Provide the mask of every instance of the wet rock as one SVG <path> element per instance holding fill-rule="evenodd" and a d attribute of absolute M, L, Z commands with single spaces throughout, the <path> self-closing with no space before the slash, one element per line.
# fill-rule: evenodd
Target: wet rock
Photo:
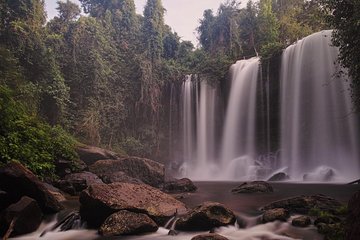
<path fill-rule="evenodd" d="M 59 202 L 66 201 L 66 199 L 62 192 L 57 188 L 52 185 L 45 183 L 44 184 L 44 185 L 48 190 Z"/>
<path fill-rule="evenodd" d="M 152 232 L 156 232 L 158 229 L 158 227 L 154 221 L 145 214 L 140 213 L 136 213 L 124 210 L 115 213 L 109 216 L 102 225 L 99 230 L 99 233 L 104 236 L 127 235 L 133 235 Z"/>
<path fill-rule="evenodd" d="M 66 160 L 59 160 L 55 161 L 55 170 L 56 174 L 62 178 L 66 175 L 73 173 L 74 171 L 77 172 L 81 172 L 86 171 L 88 170 L 88 166 L 83 161 L 79 159 L 76 159 L 72 161 Z"/>
<path fill-rule="evenodd" d="M 320 224 L 321 223 L 329 224 L 333 224 L 341 222 L 341 219 L 335 216 L 329 215 L 327 216 L 323 216 L 319 217 L 314 221 L 314 225 L 316 225 L 316 226 Z"/>
<path fill-rule="evenodd" d="M 78 153 L 80 159 L 88 165 L 90 165 L 94 163 L 99 160 L 112 159 L 114 160 L 120 157 L 117 153 L 104 149 L 92 146 L 85 145 L 81 145 L 76 148 L 76 152 Z"/>
<path fill-rule="evenodd" d="M 124 172 L 127 176 L 138 179 L 145 183 L 154 187 L 158 187 L 164 183 L 165 174 L 165 170 L 164 165 L 156 162 L 152 160 L 144 158 L 132 157 L 115 160 L 102 160 L 98 161 L 94 164 L 89 167 L 90 171 L 94 173 L 99 176 L 110 175 L 119 171 Z"/>
<path fill-rule="evenodd" d="M 16 202 L 20 200 L 22 196 L 27 196 L 32 198 L 36 200 L 43 212 L 48 213 L 52 213 L 60 211 L 63 207 L 59 202 L 39 179 L 29 170 L 20 164 L 16 162 L 12 162 L 0 168 L 0 188 L 7 192 L 12 202 Z"/>
<path fill-rule="evenodd" d="M 89 185 L 103 183 L 103 181 L 96 175 L 90 172 L 80 172 L 82 173 L 77 173 L 69 174 L 65 176 L 64 180 L 60 180 L 55 183 L 55 185 L 61 189 L 63 191 L 73 196 L 78 195 L 82 190 L 86 189 Z"/>
<path fill-rule="evenodd" d="M 42 219 L 42 212 L 39 206 L 35 200 L 26 196 L 24 196 L 16 203 L 9 206 L 2 214 L 0 227 L 0 231 L 3 235 L 7 231 L 11 232 L 11 236 L 15 236 L 32 232 L 38 228 L 41 223 Z"/>
<path fill-rule="evenodd" d="M 265 211 L 265 212 L 262 217 L 263 224 L 264 223 L 276 221 L 287 221 L 287 220 L 289 217 L 290 216 L 288 211 L 286 209 L 280 208 L 274 208 L 276 209 L 272 209 Z"/>
<path fill-rule="evenodd" d="M 115 172 L 107 174 L 100 176 L 100 177 L 103 181 L 103 182 L 108 184 L 113 183 L 119 182 L 136 183 L 143 183 L 142 181 L 136 178 L 131 177 L 127 175 L 123 172 L 121 171 L 117 171 L 119 172 Z"/>
<path fill-rule="evenodd" d="M 86 189 L 87 185 L 86 184 L 86 180 L 78 180 L 70 182 L 65 180 L 60 180 L 55 182 L 54 181 L 54 185 L 60 189 L 64 192 L 69 194 L 73 196 L 77 195 L 78 193 L 75 189 L 75 188 L 79 189 Z M 75 184 L 75 187 L 74 186 Z"/>
<path fill-rule="evenodd" d="M 309 217 L 305 216 L 299 216 L 301 217 L 297 217 L 292 220 L 292 225 L 298 227 L 306 227 L 310 225 L 311 223 L 311 219 Z"/>
<path fill-rule="evenodd" d="M 218 234 L 212 233 L 208 233 L 210 234 L 204 234 L 198 235 L 192 238 L 191 240 L 228 240 L 227 238 L 222 236 Z"/>
<path fill-rule="evenodd" d="M 287 174 L 283 172 L 278 172 L 280 173 L 277 173 L 272 176 L 267 180 L 269 181 L 285 181 L 290 179 L 290 178 Z"/>
<path fill-rule="evenodd" d="M 116 212 L 122 210 L 145 213 L 161 226 L 177 212 L 181 213 L 186 212 L 186 208 L 184 204 L 180 202 L 171 196 L 145 184 L 117 183 L 113 183 L 111 184 L 99 184 L 91 185 L 88 189 L 83 191 L 80 195 L 80 201 L 81 205 L 80 212 L 83 219 L 87 221 L 90 227 L 99 227 L 104 222 L 107 217 Z"/>
<path fill-rule="evenodd" d="M 331 213 L 335 213 L 338 208 L 342 206 L 340 202 L 332 198 L 322 195 L 314 195 L 312 196 L 299 196 L 286 199 L 277 201 L 270 204 L 264 207 L 263 206 L 263 210 L 267 210 L 277 208 L 283 208 L 287 210 L 292 213 L 308 214 L 309 211 L 314 208 L 318 209 L 322 211 L 326 211 Z"/>
<path fill-rule="evenodd" d="M 186 178 L 181 178 L 183 179 L 174 179 L 170 181 L 164 183 L 163 187 L 162 188 L 165 192 L 172 193 L 192 192 L 193 192 L 197 190 L 197 188 L 190 179 Z"/>
<path fill-rule="evenodd" d="M 319 223 L 317 226 L 318 232 L 325 235 L 325 239 L 345 239 L 342 237 L 338 236 L 335 238 L 329 238 L 329 236 L 343 235 L 342 234 L 344 233 L 340 233 L 343 231 L 343 227 L 340 223 L 330 224 L 323 223 Z M 359 236 L 355 236 L 358 237 L 354 239 L 359 239 Z M 349 240 L 347 237 L 346 240 Z"/>
<path fill-rule="evenodd" d="M 269 183 L 262 181 L 255 181 L 253 182 L 246 182 L 242 184 L 231 190 L 232 193 L 268 193 L 273 192 L 273 188 L 272 187 Z"/>
<path fill-rule="evenodd" d="M 359 238 L 360 234 L 360 191 L 359 191 L 353 195 L 350 199 L 348 203 L 348 214 L 346 220 L 346 239 L 349 240 L 356 240 Z"/>
<path fill-rule="evenodd" d="M 41 233 L 40 237 L 41 237 L 45 236 L 48 232 L 55 231 L 58 229 L 63 232 L 63 231 L 67 231 L 76 229 L 80 229 L 82 224 L 81 223 L 81 218 L 79 212 L 75 211 L 71 211 L 65 210 L 58 214 L 57 221 L 57 222 L 54 226 L 49 229 L 47 229 L 43 232 Z"/>
<path fill-rule="evenodd" d="M 336 176 L 335 172 L 333 169 L 326 167 L 320 167 L 313 172 L 305 174 L 304 173 L 303 180 L 306 181 L 313 181 L 328 182 L 334 180 L 334 179 Z"/>
<path fill-rule="evenodd" d="M 178 220 L 175 225 L 175 230 L 192 231 L 202 231 L 211 230 L 212 228 L 230 225 L 234 224 L 236 220 L 235 214 L 231 210 L 227 208 L 223 205 L 219 203 L 213 202 L 206 202 L 191 211 L 187 214 L 180 218 Z"/>
<path fill-rule="evenodd" d="M 104 182 L 96 175 L 90 172 L 82 172 L 80 173 L 76 173 L 70 174 L 65 176 L 65 180 L 71 183 L 74 187 L 77 192 L 80 192 L 85 189 L 89 186 L 93 184 L 100 184 Z M 85 181 L 85 186 L 82 184 L 78 185 L 77 183 L 79 182 L 83 182 L 84 179 Z"/>

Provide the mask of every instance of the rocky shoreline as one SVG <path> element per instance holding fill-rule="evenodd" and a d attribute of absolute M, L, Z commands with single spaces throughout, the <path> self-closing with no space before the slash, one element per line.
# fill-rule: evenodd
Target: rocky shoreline
<path fill-rule="evenodd" d="M 176 194 L 196 191 L 197 187 L 188 179 L 177 179 L 166 177 L 164 165 L 148 159 L 133 157 L 120 157 L 113 153 L 97 148 L 88 147 L 82 149 L 81 160 L 84 164 L 80 172 L 67 171 L 60 179 L 52 183 L 55 187 L 38 179 L 35 175 L 19 163 L 15 162 L 10 163 L 0 168 L 0 234 L 4 239 L 33 232 L 39 227 L 44 215 L 56 213 L 64 209 L 62 202 L 68 196 L 79 196 L 80 208 L 79 213 L 71 212 L 63 216 L 55 226 L 62 231 L 70 230 L 80 226 L 84 223 L 91 229 L 96 229 L 100 235 L 105 236 L 134 235 L 155 232 L 168 222 L 172 222 L 173 228 L 169 231 L 168 235 L 176 235 L 180 232 L 207 231 L 208 234 L 197 235 L 192 238 L 196 240 L 207 239 L 228 239 L 215 233 L 216 229 L 223 226 L 230 226 L 237 223 L 241 229 L 241 222 L 237 221 L 238 217 L 231 209 L 217 202 L 205 202 L 194 208 L 190 209 L 182 202 L 175 198 Z M 359 192 L 349 202 L 349 207 L 343 205 L 335 199 L 322 195 L 298 196 L 273 202 L 261 208 L 262 214 L 260 224 L 278 221 L 290 221 L 293 226 L 301 228 L 313 226 L 328 239 L 340 239 L 345 236 L 350 240 L 355 239 L 358 234 L 360 214 Z M 257 181 L 242 184 L 230 191 L 234 194 L 270 194 L 275 190 L 268 182 Z"/>

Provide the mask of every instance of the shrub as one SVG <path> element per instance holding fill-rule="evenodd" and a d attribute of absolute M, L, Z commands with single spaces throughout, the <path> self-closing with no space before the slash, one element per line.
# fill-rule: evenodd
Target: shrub
<path fill-rule="evenodd" d="M 0 164 L 5 164 L 11 161 L 18 161 L 23 164 L 40 177 L 53 177 L 55 169 L 55 161 L 60 159 L 69 160 L 75 160 L 77 157 L 75 150 L 76 141 L 59 126 L 53 127 L 41 121 L 37 117 L 26 112 L 22 104 L 14 100 L 12 96 L 11 91 L 4 87 L 0 86 Z"/>

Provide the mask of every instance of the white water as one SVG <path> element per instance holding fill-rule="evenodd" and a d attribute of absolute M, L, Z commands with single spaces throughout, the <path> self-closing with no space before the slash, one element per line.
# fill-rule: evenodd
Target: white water
<path fill-rule="evenodd" d="M 48 222 L 44 221 L 35 232 L 14 238 L 10 238 L 10 239 L 15 240 L 33 240 L 37 239 L 46 240 L 74 240 L 72 239 L 81 240 L 88 240 L 95 239 L 99 236 L 98 235 L 96 230 L 90 230 L 86 229 L 83 227 L 79 227 L 79 229 L 77 229 L 66 231 L 60 231 L 60 229 L 50 230 L 58 223 L 57 220 L 57 215 L 55 215 L 52 220 Z M 45 234 L 43 233 L 46 232 Z"/>
<path fill-rule="evenodd" d="M 193 179 L 202 180 L 209 179 L 210 173 L 212 168 L 208 166 L 214 160 L 215 140 L 215 121 L 217 90 L 216 88 L 210 85 L 205 81 L 200 81 L 197 77 L 189 75 L 185 80 L 182 87 L 182 107 L 183 137 L 183 149 L 184 155 L 183 164 L 180 170 L 182 175 Z"/>
<path fill-rule="evenodd" d="M 256 105 L 257 101 L 256 96 L 259 66 L 259 58 L 250 58 L 252 59 L 239 61 L 230 68 L 231 78 L 231 87 L 228 105 L 226 113 L 224 129 L 221 152 L 221 169 L 223 169 L 221 178 L 228 180 L 244 180 L 256 177 L 256 167 L 254 167 L 256 151 L 255 145 L 256 123 Z"/>
<path fill-rule="evenodd" d="M 190 177 L 195 180 L 207 180 L 211 179 L 222 180 L 242 180 L 255 179 L 257 167 L 255 165 L 256 149 L 255 145 L 256 123 L 256 99 L 257 83 L 259 67 L 259 58 L 253 58 L 239 61 L 230 68 L 231 76 L 231 87 L 228 106 L 227 108 L 223 135 L 220 152 L 216 155 L 215 151 L 216 145 L 215 141 L 216 103 L 219 99 L 217 97 L 217 89 L 210 85 L 204 81 L 193 80 L 188 75 L 182 86 L 183 115 L 182 119 L 183 125 L 183 143 L 184 157 L 181 172 L 182 176 Z"/>
<path fill-rule="evenodd" d="M 323 31 L 307 37 L 286 49 L 282 57 L 281 81 L 281 167 L 288 167 L 290 176 L 294 179 L 302 179 L 303 174 L 318 175 L 326 169 L 332 169 L 341 177 L 346 179 L 359 178 L 359 156 L 358 152 L 359 138 L 356 116 L 352 112 L 352 105 L 348 90 L 349 85 L 344 78 L 334 75 L 341 69 L 335 64 L 339 50 L 331 45 L 331 31 Z"/>

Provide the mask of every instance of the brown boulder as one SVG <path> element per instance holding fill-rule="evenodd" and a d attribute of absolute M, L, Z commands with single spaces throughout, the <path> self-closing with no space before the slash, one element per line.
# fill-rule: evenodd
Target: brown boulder
<path fill-rule="evenodd" d="M 102 175 L 100 177 L 103 181 L 103 182 L 108 184 L 113 183 L 119 182 L 136 183 L 143 183 L 142 181 L 136 178 L 131 177 L 127 175 L 123 172 L 122 171 L 118 171 L 113 173 Z"/>
<path fill-rule="evenodd" d="M 91 185 L 88 189 L 83 191 L 80 195 L 80 199 L 81 207 L 80 212 L 83 219 L 87 221 L 90 227 L 98 227 L 112 214 L 120 210 L 128 210 L 133 212 L 144 213 L 148 215 L 156 222 L 160 225 L 163 224 L 177 212 L 185 212 L 186 208 L 184 204 L 180 202 L 171 196 L 145 184 L 117 183 L 110 184 L 99 184 Z"/>
<path fill-rule="evenodd" d="M 332 198 L 322 195 L 314 195 L 312 196 L 299 196 L 277 201 L 270 204 L 264 207 L 263 206 L 263 210 L 267 210 L 277 208 L 283 208 L 287 210 L 292 213 L 308 214 L 309 211 L 314 208 L 318 209 L 322 211 L 326 211 L 331 213 L 335 213 L 338 208 L 342 206 L 342 204 L 336 200 Z"/>
<path fill-rule="evenodd" d="M 311 223 L 311 219 L 307 216 L 299 216 L 301 217 L 297 217 L 292 220 L 292 225 L 298 227 L 306 227 L 310 225 Z"/>
<path fill-rule="evenodd" d="M 252 182 L 246 182 L 242 184 L 231 190 L 232 193 L 268 193 L 273 192 L 273 188 L 272 187 L 269 183 L 262 181 L 254 181 Z"/>
<path fill-rule="evenodd" d="M 202 231 L 211 230 L 212 228 L 230 225 L 235 223 L 236 217 L 234 213 L 223 205 L 219 203 L 213 202 L 206 202 L 201 205 L 197 207 L 179 219 L 176 223 L 175 228 L 176 230 L 191 231 Z"/>
<path fill-rule="evenodd" d="M 164 183 L 163 187 L 162 188 L 165 192 L 172 193 L 192 192 L 193 192 L 197 190 L 197 188 L 190 179 L 186 178 L 181 178 L 183 179 L 174 179 L 170 181 Z"/>
<path fill-rule="evenodd" d="M 108 217 L 99 229 L 99 233 L 104 236 L 128 235 L 133 235 L 151 232 L 157 232 L 158 228 L 157 224 L 148 216 L 146 214 L 130 212 L 130 211 L 123 210 L 113 214 Z"/>
<path fill-rule="evenodd" d="M 127 176 L 138 179 L 145 183 L 154 187 L 158 187 L 160 185 L 164 183 L 165 174 L 165 170 L 164 165 L 149 159 L 144 158 L 132 157 L 115 160 L 102 160 L 98 161 L 89 167 L 90 171 L 94 173 L 99 176 L 110 175 L 119 171 L 124 172 Z"/>
<path fill-rule="evenodd" d="M 11 236 L 15 236 L 32 232 L 38 228 L 41 223 L 42 219 L 42 213 L 37 203 L 34 199 L 25 196 L 20 199 L 20 201 L 16 203 L 9 206 L 2 214 L 0 225 L 0 231 L 3 235 L 5 232 L 9 232 L 7 234 Z"/>
<path fill-rule="evenodd" d="M 282 221 L 286 222 L 289 217 L 290 216 L 288 211 L 286 209 L 280 208 L 275 208 L 277 209 L 272 209 L 265 211 L 265 212 L 262 217 L 263 224 L 264 223 L 266 223 L 276 221 Z"/>
<path fill-rule="evenodd" d="M 204 234 L 198 235 L 192 238 L 191 240 L 228 240 L 227 238 L 222 236 L 218 234 L 212 233 L 208 233 L 210 234 Z"/>
<path fill-rule="evenodd" d="M 274 181 L 272 182 L 281 181 L 285 181 L 290 179 L 290 178 L 287 174 L 283 172 L 278 172 L 280 173 L 277 173 L 271 176 L 267 181 Z"/>
<path fill-rule="evenodd" d="M 96 175 L 90 172 L 79 172 L 81 173 L 76 173 L 70 174 L 65 176 L 65 180 L 71 183 L 76 183 L 74 182 L 85 180 L 85 184 L 86 184 L 85 188 L 81 189 L 84 186 L 82 186 L 79 188 L 76 187 L 78 186 L 74 186 L 76 191 L 79 192 L 80 192 L 89 186 L 93 184 L 100 184 L 104 182 Z"/>
<path fill-rule="evenodd" d="M 94 184 L 103 183 L 103 181 L 96 175 L 90 172 L 81 172 L 79 173 L 75 173 L 66 175 L 64 179 L 59 181 L 55 182 L 55 185 L 63 191 L 71 195 L 78 195 L 82 190 L 86 189 L 89 185 Z"/>
<path fill-rule="evenodd" d="M 52 185 L 45 183 L 44 184 L 44 185 L 48 190 L 57 200 L 57 201 L 61 202 L 66 201 L 66 199 L 62 192 L 57 188 Z"/>
<path fill-rule="evenodd" d="M 22 196 L 28 196 L 36 200 L 42 210 L 46 213 L 52 213 L 57 212 L 63 208 L 59 202 L 51 193 L 41 181 L 29 170 L 19 163 L 15 162 L 12 162 L 0 168 L 0 188 L 7 192 L 12 202 L 16 202 L 20 200 Z"/>
<path fill-rule="evenodd" d="M 80 159 L 88 165 L 90 165 L 94 163 L 99 160 L 110 159 L 116 159 L 120 156 L 117 153 L 104 149 L 92 146 L 84 145 L 79 145 L 81 146 L 77 146 L 76 151 L 79 156 Z"/>

